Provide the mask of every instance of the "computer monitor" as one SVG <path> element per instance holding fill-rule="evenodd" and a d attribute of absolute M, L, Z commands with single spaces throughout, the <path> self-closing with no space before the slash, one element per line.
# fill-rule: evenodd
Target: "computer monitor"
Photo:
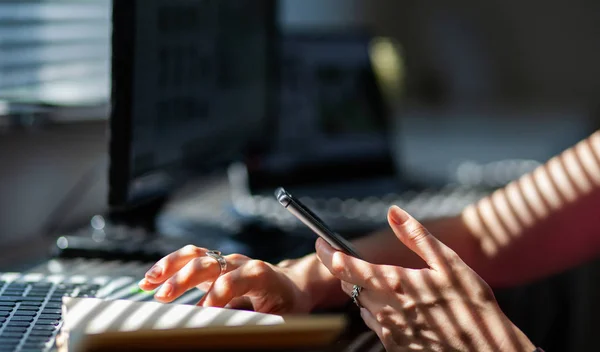
<path fill-rule="evenodd" d="M 240 158 L 244 150 L 261 141 L 269 111 L 272 60 L 276 34 L 275 17 L 276 0 L 114 0 L 113 5 L 112 92 L 112 109 L 109 132 L 110 136 L 109 203 L 112 212 L 125 211 L 164 197 L 191 178 Z"/>

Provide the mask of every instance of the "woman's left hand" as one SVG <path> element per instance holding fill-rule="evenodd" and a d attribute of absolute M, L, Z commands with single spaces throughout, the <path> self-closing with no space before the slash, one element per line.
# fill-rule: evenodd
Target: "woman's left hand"
<path fill-rule="evenodd" d="M 361 306 L 361 315 L 367 326 L 377 334 L 387 351 L 425 350 L 442 351 L 532 351 L 536 348 L 527 338 L 501 311 L 490 288 L 457 254 L 434 237 L 416 220 L 396 206 L 389 209 L 388 221 L 399 240 L 427 263 L 428 269 L 411 269 L 394 266 L 372 264 L 337 251 L 320 238 L 317 242 L 317 256 L 330 272 L 342 281 L 342 289 L 350 296 L 354 285 L 363 287 L 357 299 Z"/>

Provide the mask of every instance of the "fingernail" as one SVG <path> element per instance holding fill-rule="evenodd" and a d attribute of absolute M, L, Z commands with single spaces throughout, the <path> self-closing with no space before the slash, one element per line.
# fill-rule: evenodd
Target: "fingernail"
<path fill-rule="evenodd" d="M 159 297 L 168 298 L 173 290 L 173 288 L 172 284 L 168 283 L 164 283 L 161 288 L 157 293 L 156 295 Z"/>
<path fill-rule="evenodd" d="M 145 275 L 147 279 L 157 279 L 162 273 L 162 269 L 159 265 L 154 265 L 150 270 L 149 269 Z"/>
<path fill-rule="evenodd" d="M 394 205 L 394 206 L 390 207 L 390 212 L 389 210 L 391 220 L 397 225 L 401 225 L 408 221 L 410 217 L 406 212 L 399 207 Z"/>
<path fill-rule="evenodd" d="M 146 286 L 148 283 L 146 279 L 142 279 L 138 282 L 138 286 L 143 287 L 141 286 Z"/>
<path fill-rule="evenodd" d="M 322 247 L 323 243 L 321 242 L 324 241 L 320 238 L 317 238 L 315 245 L 315 246 L 317 249 L 321 247 Z"/>

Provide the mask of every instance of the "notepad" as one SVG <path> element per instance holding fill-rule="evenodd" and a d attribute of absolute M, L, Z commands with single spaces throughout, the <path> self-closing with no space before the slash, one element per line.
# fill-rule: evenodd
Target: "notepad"
<path fill-rule="evenodd" d="M 333 342 L 342 331 L 346 322 L 342 316 L 283 316 L 231 309 L 202 307 L 178 304 L 165 304 L 157 302 L 140 302 L 124 300 L 107 300 L 95 298 L 72 298 L 64 297 L 63 302 L 63 311 L 64 323 L 56 342 L 60 352 L 82 352 L 106 350 L 114 351 L 125 350 L 158 350 L 171 351 L 182 350 L 255 349 L 260 350 L 324 346 Z"/>

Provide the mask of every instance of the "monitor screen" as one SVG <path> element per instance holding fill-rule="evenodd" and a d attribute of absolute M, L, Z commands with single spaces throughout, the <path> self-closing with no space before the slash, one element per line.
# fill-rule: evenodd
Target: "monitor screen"
<path fill-rule="evenodd" d="M 110 125 L 110 187 L 109 202 L 112 208 L 126 208 L 164 195 L 190 178 L 241 157 L 241 153 L 253 143 L 260 140 L 268 113 L 272 48 L 275 38 L 275 0 L 115 0 L 113 6 L 112 111 Z"/>

